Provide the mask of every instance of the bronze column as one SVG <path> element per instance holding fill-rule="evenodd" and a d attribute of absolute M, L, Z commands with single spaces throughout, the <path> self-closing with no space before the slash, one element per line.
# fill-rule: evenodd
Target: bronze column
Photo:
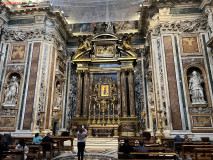
<path fill-rule="evenodd" d="M 122 111 L 123 117 L 127 117 L 127 95 L 126 91 L 127 93 L 126 84 L 126 73 L 125 69 L 122 69 L 121 72 L 121 81 L 122 95 Z"/>
<path fill-rule="evenodd" d="M 134 89 L 134 71 L 135 70 L 131 69 L 130 68 L 128 77 L 129 85 L 129 99 L 130 111 L 130 115 L 131 117 L 135 117 L 135 104 Z"/>
<path fill-rule="evenodd" d="M 75 112 L 76 117 L 79 117 L 81 113 L 81 107 L 82 93 L 82 71 L 79 71 L 78 69 L 77 74 L 77 89 L 76 104 L 76 114 Z"/>
<path fill-rule="evenodd" d="M 87 117 L 88 106 L 89 98 L 89 72 L 86 70 L 84 73 L 84 84 L 83 99 L 83 117 Z"/>

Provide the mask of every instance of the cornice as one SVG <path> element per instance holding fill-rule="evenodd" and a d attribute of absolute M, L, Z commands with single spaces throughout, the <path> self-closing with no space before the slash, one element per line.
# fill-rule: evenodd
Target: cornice
<path fill-rule="evenodd" d="M 34 16 L 35 17 L 41 15 L 39 16 L 43 16 L 47 15 L 47 17 L 52 17 L 50 18 L 55 19 L 58 24 L 59 28 L 63 31 L 64 35 L 66 35 L 66 40 L 73 35 L 70 29 L 69 25 L 66 20 L 63 14 L 63 13 L 60 8 L 56 7 L 51 7 L 53 6 L 48 3 L 38 3 L 36 7 L 20 7 L 22 8 L 14 7 L 11 8 L 3 6 L 3 8 L 6 8 L 8 14 L 11 18 L 16 16 L 22 18 L 20 17 L 25 17 L 30 16 L 30 17 Z"/>
<path fill-rule="evenodd" d="M 200 8 L 203 9 L 204 9 L 206 5 L 210 5 L 212 2 L 212 0 L 202 0 L 201 5 L 200 3 Z"/>

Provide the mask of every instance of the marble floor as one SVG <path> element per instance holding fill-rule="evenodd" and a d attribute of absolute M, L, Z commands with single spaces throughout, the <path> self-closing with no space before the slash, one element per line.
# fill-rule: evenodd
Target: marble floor
<path fill-rule="evenodd" d="M 117 151 L 113 150 L 99 149 L 87 149 L 85 152 L 84 160 L 112 160 L 117 158 Z M 77 151 L 75 150 L 71 151 L 67 151 L 63 153 L 59 156 L 56 157 L 52 160 L 75 160 L 79 159 L 77 157 Z"/>

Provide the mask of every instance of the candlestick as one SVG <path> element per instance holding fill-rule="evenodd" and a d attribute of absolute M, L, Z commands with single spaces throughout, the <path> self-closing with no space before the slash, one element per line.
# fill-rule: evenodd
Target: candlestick
<path fill-rule="evenodd" d="M 108 117 L 107 124 L 110 124 L 111 123 L 110 118 L 110 107 L 108 103 Z"/>
<path fill-rule="evenodd" d="M 113 118 L 112 123 L 114 126 L 115 122 L 115 120 L 114 117 L 115 119 L 114 115 L 115 117 L 114 112 L 114 103 L 113 105 Z"/>
<path fill-rule="evenodd" d="M 91 123 L 96 124 L 95 115 L 95 103 L 94 105 L 94 111 L 93 122 Z"/>

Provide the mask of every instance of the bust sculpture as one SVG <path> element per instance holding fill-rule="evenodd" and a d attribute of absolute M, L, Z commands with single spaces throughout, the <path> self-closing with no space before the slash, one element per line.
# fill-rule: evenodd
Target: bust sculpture
<path fill-rule="evenodd" d="M 60 91 L 60 84 L 57 84 L 55 98 L 56 98 L 55 101 L 54 109 L 56 110 L 60 110 L 61 109 L 62 101 L 62 95 Z"/>
<path fill-rule="evenodd" d="M 17 77 L 16 76 L 12 76 L 12 77 L 10 81 L 8 85 L 7 83 L 6 89 L 4 95 L 5 98 L 4 101 L 3 105 L 15 105 L 17 104 L 19 89 L 19 85 L 17 81 Z"/>
<path fill-rule="evenodd" d="M 198 71 L 194 71 L 192 72 L 192 76 L 189 80 L 189 92 L 191 96 L 192 102 L 193 103 L 197 103 L 199 104 L 206 103 L 204 99 L 204 97 L 203 88 L 201 84 L 203 83 L 203 79 L 201 79 L 198 73 L 196 72 Z"/>

